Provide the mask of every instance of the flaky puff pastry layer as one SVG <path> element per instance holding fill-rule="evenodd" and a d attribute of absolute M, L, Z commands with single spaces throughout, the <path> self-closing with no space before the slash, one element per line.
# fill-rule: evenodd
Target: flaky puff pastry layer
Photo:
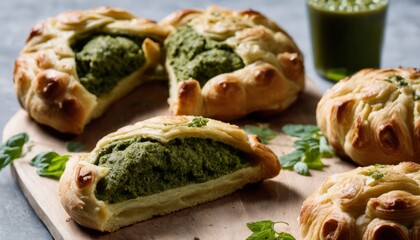
<path fill-rule="evenodd" d="M 364 69 L 349 78 L 342 80 L 326 92 L 320 100 L 316 111 L 317 123 L 329 142 L 340 155 L 349 157 L 359 165 L 365 166 L 377 163 L 384 164 L 396 164 L 403 161 L 411 161 L 420 163 L 420 70 L 411 68 L 397 68 L 395 69 Z"/>
<path fill-rule="evenodd" d="M 403 162 L 398 165 L 378 165 L 366 167 L 360 167 L 351 171 L 330 176 L 321 186 L 304 201 L 299 219 L 301 234 L 304 239 L 335 240 L 360 240 L 381 240 L 385 239 L 416 240 L 420 238 L 420 165 L 413 162 Z"/>
<path fill-rule="evenodd" d="M 234 52 L 240 56 L 245 63 L 245 67 L 230 73 L 221 74 L 212 78 L 201 88 L 199 82 L 194 79 L 177 79 L 167 59 L 166 66 L 170 80 L 170 96 L 168 100 L 172 112 L 176 115 L 199 115 L 224 120 L 233 120 L 254 112 L 260 112 L 266 114 L 270 114 L 282 111 L 291 105 L 296 100 L 299 93 L 303 91 L 305 78 L 304 74 L 303 57 L 297 46 L 290 36 L 275 23 L 263 15 L 253 10 L 235 11 L 220 8 L 216 6 L 211 6 L 205 10 L 189 9 L 177 11 L 168 16 L 160 24 L 164 26 L 172 26 L 174 32 L 178 26 L 186 24 L 192 27 L 200 35 L 224 42 L 232 48 Z"/>
<path fill-rule="evenodd" d="M 15 62 L 14 79 L 14 85 L 19 100 L 22 106 L 35 121 L 49 126 L 64 133 L 80 134 L 90 120 L 99 116 L 105 111 L 108 106 L 143 82 L 151 79 L 147 74 L 147 70 L 155 67 L 162 56 L 160 45 L 169 32 L 153 21 L 136 17 L 125 10 L 107 7 L 100 7 L 84 11 L 71 11 L 63 13 L 54 18 L 49 19 L 34 26 L 21 53 Z M 120 81 L 116 87 L 108 93 L 98 98 L 86 90 L 79 81 L 76 69 L 75 54 L 71 47 L 76 39 L 90 33 L 122 34 L 145 37 L 142 47 L 146 61 L 142 67 Z"/>
<path fill-rule="evenodd" d="M 256 182 L 279 175 L 280 165 L 275 154 L 269 148 L 262 144 L 255 135 L 246 135 L 244 131 L 237 126 L 210 119 L 205 126 L 197 127 L 189 127 L 188 123 L 192 122 L 193 116 L 162 116 L 149 119 L 123 128 L 106 136 L 98 142 L 94 150 L 89 154 L 73 158 L 68 162 L 65 171 L 60 180 L 59 189 L 62 204 L 72 219 L 81 225 L 101 231 L 114 231 L 121 227 L 151 218 L 154 216 L 161 215 L 216 199 L 231 193 L 249 183 Z M 219 141 L 234 147 L 244 152 L 251 163 L 249 167 L 244 168 L 230 174 L 209 181 L 168 190 L 155 194 L 112 204 L 97 199 L 94 193 L 98 182 L 108 174 L 109 169 L 91 164 L 98 155 L 99 151 L 107 145 L 116 141 L 138 137 L 157 140 L 164 143 L 179 138 L 205 138 Z"/>

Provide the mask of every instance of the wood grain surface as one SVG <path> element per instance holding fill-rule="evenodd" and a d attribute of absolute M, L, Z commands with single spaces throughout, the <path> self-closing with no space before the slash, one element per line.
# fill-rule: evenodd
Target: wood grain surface
<path fill-rule="evenodd" d="M 14 161 L 11 170 L 22 191 L 39 217 L 55 239 L 192 239 L 197 238 L 201 240 L 210 239 L 244 239 L 251 234 L 245 223 L 263 220 L 284 221 L 290 225 L 277 224 L 275 229 L 288 232 L 300 239 L 298 224 L 297 220 L 303 200 L 317 188 L 331 174 L 352 170 L 356 166 L 339 158 L 323 159 L 324 163 L 328 165 L 323 171 L 311 170 L 311 176 L 307 177 L 288 170 L 282 170 L 277 177 L 257 184 L 250 185 L 230 195 L 214 201 L 142 222 L 123 228 L 115 232 L 106 234 L 101 233 L 81 227 L 70 218 L 61 205 L 58 194 L 58 181 L 38 176 L 35 168 L 30 165 L 30 159 L 35 155 L 43 151 L 53 150 L 63 154 L 68 154 L 65 149 L 65 141 L 75 141 L 83 143 L 89 152 L 93 148 L 98 140 L 108 133 L 112 132 L 125 125 L 159 115 L 169 115 L 168 106 L 166 101 L 168 96 L 166 82 L 154 82 L 141 87 L 116 103 L 102 117 L 91 122 L 86 128 L 84 134 L 77 136 L 62 135 L 48 128 L 37 124 L 29 118 L 25 110 L 19 110 L 9 121 L 6 125 L 3 134 L 4 139 L 21 132 L 28 132 L 33 148 L 21 158 Z M 274 130 L 281 131 L 281 127 L 287 123 L 316 124 L 315 111 L 320 95 L 312 83 L 307 81 L 306 89 L 295 104 L 284 112 L 278 115 L 263 118 L 256 116 L 252 116 L 233 123 L 240 125 L 259 123 L 266 123 Z M 269 142 L 268 146 L 279 156 L 291 152 L 292 140 L 284 134 L 280 134 L 277 138 Z"/>

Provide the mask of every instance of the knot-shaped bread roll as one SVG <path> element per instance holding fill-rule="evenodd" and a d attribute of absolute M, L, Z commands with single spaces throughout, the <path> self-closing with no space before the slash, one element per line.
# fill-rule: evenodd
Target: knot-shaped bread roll
<path fill-rule="evenodd" d="M 396 164 L 403 161 L 412 161 L 420 163 L 420 70 L 411 68 L 399 68 L 395 69 L 363 69 L 351 77 L 342 80 L 326 92 L 319 102 L 316 113 L 318 125 L 331 144 L 340 155 L 349 157 L 358 164 L 364 166 L 377 163 L 384 164 Z"/>
<path fill-rule="evenodd" d="M 224 120 L 233 120 L 255 112 L 267 114 L 282 111 L 292 104 L 304 87 L 304 75 L 303 56 L 295 43 L 289 35 L 275 23 L 261 14 L 253 10 L 235 11 L 220 8 L 216 6 L 212 6 L 204 10 L 185 9 L 172 13 L 160 23 L 164 26 L 172 26 L 172 32 L 165 41 L 165 46 L 167 51 L 166 66 L 170 80 L 170 96 L 168 100 L 172 112 L 176 115 L 199 115 Z"/>
<path fill-rule="evenodd" d="M 420 165 L 413 162 L 403 162 L 398 165 L 378 165 L 366 167 L 360 167 L 349 172 L 332 175 L 313 193 L 304 201 L 300 214 L 299 220 L 302 238 L 307 239 L 331 240 L 336 239 L 363 240 L 402 239 L 419 239 L 420 235 Z"/>
<path fill-rule="evenodd" d="M 71 11 L 63 13 L 54 18 L 50 18 L 34 26 L 21 53 L 15 62 L 14 83 L 18 98 L 22 106 L 35 121 L 65 133 L 79 134 L 90 120 L 99 116 L 105 111 L 108 106 L 143 82 L 151 79 L 151 74 L 161 57 L 161 44 L 169 32 L 153 21 L 136 17 L 125 10 L 107 7 L 101 7 L 84 11 Z"/>

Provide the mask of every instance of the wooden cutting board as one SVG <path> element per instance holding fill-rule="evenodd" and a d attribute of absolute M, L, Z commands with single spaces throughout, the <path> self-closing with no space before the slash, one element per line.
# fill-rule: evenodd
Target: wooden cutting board
<path fill-rule="evenodd" d="M 3 132 L 4 140 L 15 134 L 26 131 L 35 146 L 20 159 L 15 160 L 12 165 L 12 172 L 22 191 L 39 217 L 55 239 L 192 239 L 197 238 L 201 240 L 210 239 L 246 239 L 252 232 L 246 227 L 246 223 L 262 220 L 285 221 L 290 225 L 277 224 L 275 229 L 288 232 L 300 240 L 299 229 L 297 220 L 302 202 L 310 194 L 331 174 L 347 171 L 356 168 L 353 164 L 335 158 L 322 160 L 329 166 L 322 171 L 311 170 L 311 176 L 302 176 L 292 171 L 282 170 L 277 177 L 260 183 L 247 186 L 243 189 L 221 199 L 129 226 L 108 234 L 99 233 L 79 226 L 70 218 L 61 205 L 58 194 L 58 181 L 38 176 L 34 167 L 30 166 L 30 159 L 35 155 L 43 151 L 53 150 L 62 154 L 68 154 L 65 149 L 65 141 L 75 141 L 83 143 L 89 152 L 93 148 L 98 140 L 108 133 L 112 132 L 125 125 L 159 115 L 169 115 L 167 101 L 167 84 L 160 82 L 154 82 L 143 86 L 120 101 L 108 110 L 105 115 L 89 124 L 83 134 L 77 137 L 61 135 L 48 128 L 38 125 L 32 121 L 24 110 L 19 110 L 7 123 Z M 316 124 L 315 111 L 320 95 L 312 83 L 307 81 L 306 89 L 295 104 L 282 114 L 263 119 L 256 117 L 234 122 L 239 125 L 259 123 L 266 123 L 274 130 L 280 131 L 282 126 L 287 123 Z M 282 134 L 268 144 L 271 149 L 279 156 L 292 151 L 292 142 L 290 138 Z"/>

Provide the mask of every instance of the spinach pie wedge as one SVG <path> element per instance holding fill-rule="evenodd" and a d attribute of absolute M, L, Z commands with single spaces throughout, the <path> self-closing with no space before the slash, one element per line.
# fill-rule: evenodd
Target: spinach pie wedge
<path fill-rule="evenodd" d="M 276 156 L 267 146 L 261 143 L 256 135 L 248 135 L 237 126 L 206 118 L 189 116 L 160 116 L 127 126 L 102 138 L 91 153 L 72 158 L 68 163 L 59 183 L 59 191 L 62 204 L 73 220 L 83 226 L 101 231 L 114 231 L 121 227 L 178 210 L 216 199 L 234 192 L 249 183 L 253 183 L 277 176 L 281 168 Z"/>
<path fill-rule="evenodd" d="M 84 11 L 68 11 L 40 23 L 34 26 L 21 53 L 15 62 L 14 79 L 14 86 L 21 105 L 35 121 L 65 133 L 80 134 L 91 119 L 99 117 L 110 105 L 143 82 L 150 80 L 155 67 L 161 59 L 161 45 L 169 32 L 153 21 L 136 17 L 125 10 L 107 7 L 100 7 Z"/>
<path fill-rule="evenodd" d="M 303 57 L 296 44 L 288 34 L 270 19 L 253 10 L 235 11 L 220 8 L 216 6 L 212 6 L 205 10 L 186 9 L 175 12 L 165 18 L 160 24 L 166 27 L 171 27 L 171 33 L 165 41 L 166 57 L 166 67 L 170 81 L 170 96 L 168 100 L 172 112 L 176 115 L 197 115 L 209 117 L 221 120 L 233 120 L 255 112 L 266 115 L 282 111 L 292 104 L 297 98 L 298 94 L 303 91 L 305 78 L 304 74 Z"/>

